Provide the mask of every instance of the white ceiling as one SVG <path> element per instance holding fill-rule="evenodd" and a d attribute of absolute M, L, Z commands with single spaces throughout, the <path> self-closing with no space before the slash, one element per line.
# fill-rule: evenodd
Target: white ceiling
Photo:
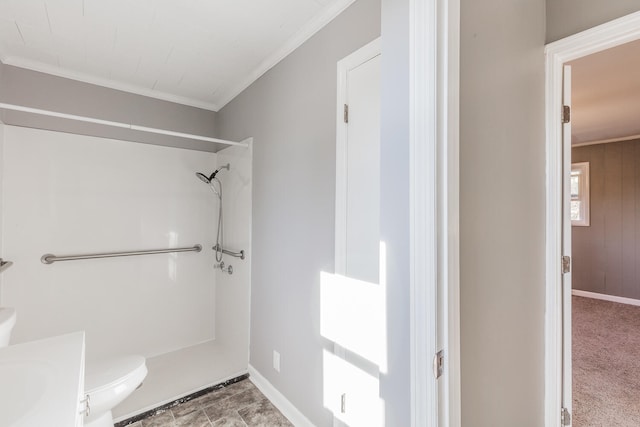
<path fill-rule="evenodd" d="M 153 97 L 216 111 L 346 8 L 354 0 L 7 0 L 0 0 L 0 59 L 4 63 Z"/>
<path fill-rule="evenodd" d="M 635 41 L 576 60 L 570 63 L 572 70 L 572 143 L 576 144 L 614 140 L 640 135 L 640 41 Z"/>

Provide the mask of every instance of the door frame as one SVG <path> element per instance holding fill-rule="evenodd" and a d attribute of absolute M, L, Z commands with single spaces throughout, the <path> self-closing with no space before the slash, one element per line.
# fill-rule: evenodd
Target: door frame
<path fill-rule="evenodd" d="M 563 65 L 573 60 L 629 42 L 640 39 L 640 12 L 636 12 L 549 44 L 545 48 L 545 81 L 546 153 L 546 210 L 545 215 L 546 235 L 545 346 L 545 427 L 559 427 L 562 402 L 565 396 L 562 386 L 563 363 L 571 364 L 571 359 L 563 360 L 562 347 L 563 312 L 562 299 L 563 285 L 561 257 L 568 254 L 562 252 L 563 245 L 563 227 L 571 227 L 571 224 L 564 224 L 562 215 L 563 175 L 563 150 L 571 150 L 563 145 L 561 116 L 563 101 Z M 571 395 L 570 389 L 567 396 Z"/>
<path fill-rule="evenodd" d="M 460 400 L 459 225 L 459 68 L 460 0 L 409 0 L 410 113 L 409 117 L 410 137 L 409 146 L 410 154 L 410 350 L 411 394 L 411 425 L 415 427 L 459 427 L 461 423 Z M 435 352 L 444 349 L 444 373 L 437 381 L 433 373 L 433 363 Z"/>

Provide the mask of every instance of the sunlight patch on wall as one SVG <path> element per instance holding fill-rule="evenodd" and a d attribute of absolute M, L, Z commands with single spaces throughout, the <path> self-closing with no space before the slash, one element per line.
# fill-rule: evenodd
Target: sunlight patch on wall
<path fill-rule="evenodd" d="M 335 343 L 334 353 L 325 350 L 323 354 L 324 378 L 324 404 L 327 409 L 331 410 L 337 419 L 351 426 L 384 426 L 384 401 L 380 398 L 379 385 L 379 374 L 385 374 L 387 369 L 386 262 L 386 244 L 380 241 L 379 283 L 373 283 L 338 274 L 321 272 L 321 313 L 320 332 L 323 337 Z"/>
<path fill-rule="evenodd" d="M 321 335 L 326 338 L 370 361 L 377 365 L 381 371 L 386 371 L 386 339 L 384 331 L 386 326 L 385 305 L 385 297 L 381 286 L 339 275 L 321 272 Z"/>

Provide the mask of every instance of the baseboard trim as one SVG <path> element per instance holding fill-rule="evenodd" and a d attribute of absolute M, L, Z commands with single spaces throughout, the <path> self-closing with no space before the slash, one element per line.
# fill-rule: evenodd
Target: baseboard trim
<path fill-rule="evenodd" d="M 629 305 L 640 306 L 640 300 L 636 299 L 629 298 L 598 293 L 573 289 L 572 291 L 572 295 L 590 298 L 596 299 L 625 304 Z"/>
<path fill-rule="evenodd" d="M 274 405 L 295 427 L 315 427 L 313 423 L 309 420 L 283 395 L 263 376 L 252 366 L 248 365 L 249 379 Z"/>

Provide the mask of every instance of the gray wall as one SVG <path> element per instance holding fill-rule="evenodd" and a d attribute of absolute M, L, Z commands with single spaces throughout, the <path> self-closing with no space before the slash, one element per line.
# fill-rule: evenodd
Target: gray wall
<path fill-rule="evenodd" d="M 460 191 L 461 339 L 462 426 L 495 427 L 515 424 L 525 427 L 544 426 L 544 297 L 545 281 L 544 195 L 545 173 L 544 77 L 545 7 L 544 0 L 489 1 L 461 0 Z"/>
<path fill-rule="evenodd" d="M 254 83 L 218 113 L 219 137 L 233 139 L 254 136 L 253 192 L 251 326 L 250 363 L 317 426 L 331 426 L 331 413 L 323 407 L 322 350 L 332 348 L 332 344 L 320 336 L 320 271 L 334 272 L 335 160 L 337 61 L 380 35 L 380 3 L 375 0 L 359 0 L 299 48 Z M 280 351 L 281 357 L 281 373 L 272 370 L 272 350 Z"/>
<path fill-rule="evenodd" d="M 0 102 L 107 120 L 213 137 L 215 133 L 215 112 L 107 88 L 7 65 L 3 65 L 0 71 Z M 51 118 L 38 115 L 4 111 L 0 120 L 8 124 L 110 138 L 209 151 L 216 151 L 225 147 L 209 142 L 201 142 L 179 138 L 155 135 L 123 129 Z"/>
<path fill-rule="evenodd" d="M 640 140 L 629 141 L 572 148 L 572 162 L 590 162 L 590 227 L 572 226 L 572 253 L 573 261 L 572 282 L 573 288 L 593 292 L 631 298 L 640 299 L 640 264 L 637 259 L 640 254 Z"/>
<path fill-rule="evenodd" d="M 640 1 L 636 0 L 546 0 L 546 15 L 547 19 L 546 28 L 546 39 L 548 43 L 579 32 L 609 21 L 640 10 Z"/>

